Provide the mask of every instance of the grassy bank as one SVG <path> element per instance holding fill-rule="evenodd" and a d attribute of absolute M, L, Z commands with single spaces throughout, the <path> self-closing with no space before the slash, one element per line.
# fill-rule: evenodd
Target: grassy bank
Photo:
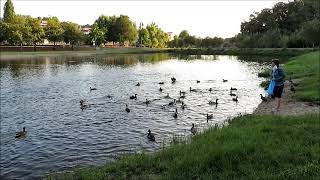
<path fill-rule="evenodd" d="M 142 154 L 131 155 L 123 157 L 113 163 L 100 167 L 77 169 L 70 173 L 50 175 L 47 179 L 199 179 L 305 179 L 317 179 L 320 175 L 320 135 L 319 115 L 308 115 L 295 117 L 261 116 L 249 115 L 234 119 L 230 125 L 220 129 L 213 128 L 200 135 L 195 136 L 190 144 L 183 144 L 173 145 L 168 148 L 150 155 Z"/>
<path fill-rule="evenodd" d="M 5 59 L 8 58 L 24 57 L 45 56 L 51 56 L 72 55 L 82 55 L 103 54 L 130 54 L 151 53 L 158 53 L 165 52 L 169 51 L 167 49 L 149 48 L 99 48 L 101 49 L 84 50 L 64 51 L 46 51 L 26 52 L 21 52 L 13 51 L 1 52 L 1 58 Z"/>
<path fill-rule="evenodd" d="M 199 55 L 251 55 L 272 56 L 295 56 L 314 51 L 317 49 L 307 48 L 207 48 L 201 49 L 197 48 L 191 49 L 193 48 L 189 48 L 187 49 L 171 49 L 170 51 L 178 54 Z"/>
<path fill-rule="evenodd" d="M 284 65 L 284 69 L 288 79 L 290 77 L 296 81 L 300 82 L 296 89 L 295 97 L 300 100 L 304 101 L 308 101 L 316 103 L 320 103 L 320 66 L 319 68 L 320 62 L 320 51 L 317 51 L 290 58 L 288 62 Z M 259 73 L 259 77 L 266 77 L 266 78 L 270 77 L 270 70 Z M 263 86 L 267 86 L 269 81 L 266 81 L 261 84 Z"/>

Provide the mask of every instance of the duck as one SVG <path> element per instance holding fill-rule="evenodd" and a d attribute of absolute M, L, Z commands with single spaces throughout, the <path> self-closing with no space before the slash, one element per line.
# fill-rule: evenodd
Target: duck
<path fill-rule="evenodd" d="M 81 99 L 80 101 L 80 105 L 83 106 L 85 102 L 85 101 Z"/>
<path fill-rule="evenodd" d="M 183 95 L 179 97 L 179 98 L 183 99 L 187 96 Z"/>
<path fill-rule="evenodd" d="M 150 100 L 146 99 L 146 102 L 145 102 L 147 105 L 150 104 Z"/>
<path fill-rule="evenodd" d="M 179 117 L 178 116 L 177 107 L 173 116 L 175 118 Z"/>
<path fill-rule="evenodd" d="M 191 129 L 190 129 L 192 134 L 196 134 L 197 131 L 194 125 L 194 123 L 192 123 L 192 125 Z"/>
<path fill-rule="evenodd" d="M 151 141 L 155 141 L 155 136 L 152 132 L 151 134 L 151 130 L 149 128 L 147 138 Z"/>
<path fill-rule="evenodd" d="M 181 97 L 179 97 L 177 101 L 176 99 L 176 103 L 181 103 L 182 101 L 181 102 Z"/>
<path fill-rule="evenodd" d="M 97 90 L 97 88 L 94 88 L 90 87 L 90 91 Z"/>
<path fill-rule="evenodd" d="M 228 80 L 224 79 L 223 78 L 223 82 L 228 82 Z"/>
<path fill-rule="evenodd" d="M 197 92 L 197 90 L 196 89 L 192 89 L 190 86 L 190 92 Z"/>
<path fill-rule="evenodd" d="M 160 82 L 157 84 L 162 85 L 164 84 L 164 82 Z"/>
<path fill-rule="evenodd" d="M 185 105 L 183 101 L 182 103 L 181 108 L 183 111 L 185 109 Z"/>
<path fill-rule="evenodd" d="M 176 103 L 176 100 L 175 98 L 173 102 L 169 102 L 169 104 L 167 105 L 172 106 Z"/>
<path fill-rule="evenodd" d="M 24 128 L 23 126 L 23 130 L 17 133 L 16 132 L 15 138 L 17 138 L 24 137 L 27 133 L 25 126 Z"/>
<path fill-rule="evenodd" d="M 171 78 L 172 83 L 175 83 L 176 82 L 176 78 L 174 77 Z"/>
<path fill-rule="evenodd" d="M 160 87 L 159 90 L 161 92 L 164 90 Z"/>
<path fill-rule="evenodd" d="M 238 102 L 238 96 L 236 96 L 236 98 L 231 99 L 236 102 Z"/>
<path fill-rule="evenodd" d="M 180 90 L 179 92 L 180 96 L 185 95 L 187 93 L 185 92 Z"/>
<path fill-rule="evenodd" d="M 195 82 L 200 83 L 200 80 L 198 80 Z"/>
<path fill-rule="evenodd" d="M 130 108 L 129 110 L 127 103 L 126 105 L 126 109 L 125 109 L 128 114 L 130 112 Z"/>
<path fill-rule="evenodd" d="M 216 99 L 215 102 L 210 100 L 209 103 L 209 105 L 218 105 L 218 100 L 220 99 Z"/>
<path fill-rule="evenodd" d="M 209 114 L 211 115 L 207 114 L 207 123 L 208 121 L 208 120 L 213 118 L 213 114 Z"/>
<path fill-rule="evenodd" d="M 130 99 L 137 99 L 137 94 L 136 94 L 132 96 L 130 96 Z"/>
<path fill-rule="evenodd" d="M 110 95 L 105 96 L 108 98 L 112 98 L 112 96 Z"/>
<path fill-rule="evenodd" d="M 209 88 L 209 92 L 212 92 L 214 90 L 211 88 Z"/>
<path fill-rule="evenodd" d="M 260 94 L 261 98 L 261 99 L 263 102 L 267 102 L 267 98 L 265 96 L 264 98 L 262 94 Z"/>
<path fill-rule="evenodd" d="M 232 91 L 236 91 L 238 89 L 236 88 L 232 88 L 232 86 L 230 90 Z"/>
<path fill-rule="evenodd" d="M 136 86 L 140 86 L 140 85 L 139 81 L 136 85 Z"/>
<path fill-rule="evenodd" d="M 290 86 L 290 91 L 295 92 L 295 89 L 293 85 Z"/>
<path fill-rule="evenodd" d="M 230 92 L 230 96 L 236 96 L 236 94 L 234 92 L 233 94 L 231 90 Z"/>

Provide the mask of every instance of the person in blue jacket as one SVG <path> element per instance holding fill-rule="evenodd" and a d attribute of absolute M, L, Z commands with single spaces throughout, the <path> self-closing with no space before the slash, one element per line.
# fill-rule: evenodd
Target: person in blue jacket
<path fill-rule="evenodd" d="M 281 98 L 283 91 L 285 79 L 285 75 L 284 71 L 281 66 L 280 68 L 279 60 L 277 59 L 273 59 L 272 62 L 273 69 L 272 70 L 272 80 L 276 81 L 275 82 L 275 86 L 274 86 L 272 98 L 275 98 L 276 100 L 276 106 L 274 110 L 272 111 L 276 111 L 278 112 L 280 110 Z"/>

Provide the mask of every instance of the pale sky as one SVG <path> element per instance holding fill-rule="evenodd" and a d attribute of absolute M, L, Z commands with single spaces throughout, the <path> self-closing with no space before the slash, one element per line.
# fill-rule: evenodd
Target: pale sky
<path fill-rule="evenodd" d="M 154 22 L 166 32 L 173 32 L 173 34 L 179 34 L 183 29 L 188 30 L 191 35 L 195 35 L 201 37 L 211 36 L 212 37 L 216 36 L 226 38 L 231 37 L 240 32 L 240 25 L 243 20 L 248 20 L 250 14 L 256 11 L 260 11 L 265 8 L 270 8 L 281 0 L 273 0 L 229 1 L 181 1 L 138 1 L 132 0 L 128 1 L 78 0 L 59 0 L 55 1 L 43 0 L 12 0 L 16 14 L 30 15 L 33 17 L 38 17 L 57 16 L 60 21 L 71 21 L 81 25 L 88 24 L 92 24 L 101 14 L 110 16 L 123 14 L 129 16 L 132 21 L 136 22 L 137 27 L 141 21 L 145 25 Z M 6 0 L 1 0 L 1 17 L 3 14 L 3 8 Z"/>

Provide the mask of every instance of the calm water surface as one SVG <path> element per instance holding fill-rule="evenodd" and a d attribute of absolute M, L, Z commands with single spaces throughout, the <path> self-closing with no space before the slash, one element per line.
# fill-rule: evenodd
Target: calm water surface
<path fill-rule="evenodd" d="M 70 170 L 77 165 L 101 165 L 112 160 L 119 154 L 137 152 L 151 152 L 160 148 L 164 142 L 168 142 L 175 134 L 190 135 L 191 124 L 195 123 L 199 130 L 215 124 L 221 124 L 228 118 L 236 116 L 240 113 L 251 113 L 261 101 L 259 94 L 265 92 L 258 86 L 262 80 L 256 76 L 258 71 L 262 68 L 261 64 L 234 56 L 193 56 L 177 58 L 167 54 L 154 54 L 152 55 L 137 55 L 70 57 L 46 57 L 28 58 L 13 60 L 1 60 L 1 179 L 37 179 L 52 171 L 59 171 Z M 165 97 L 168 92 L 172 98 L 178 98 L 180 90 L 187 92 L 184 101 L 187 106 L 183 111 L 178 103 L 175 107 L 166 106 L 172 99 Z M 239 103 L 234 103 L 229 93 L 230 86 L 238 88 Z M 21 130 L 24 125 L 28 131 L 27 138 L 19 139 L 14 138 L 16 132 Z M 151 129 L 156 136 L 156 142 L 149 142 L 146 137 L 147 129 Z M 79 105 L 80 99 L 84 99 L 93 105 L 82 111 Z M 208 104 L 209 99 L 214 101 L 217 97 L 220 104 L 216 107 Z M 206 113 L 213 113 L 213 118 L 206 123 Z M 163 92 L 159 92 L 159 81 L 164 81 Z M 179 117 L 175 120 L 172 115 L 177 107 Z M 130 100 L 129 95 L 138 94 L 138 100 Z M 178 81 L 172 85 L 170 78 L 174 76 Z M 125 112 L 125 103 L 131 110 L 130 114 Z M 152 101 L 147 107 L 144 102 L 146 98 Z M 198 92 L 189 92 L 189 87 L 196 88 Z M 97 88 L 97 91 L 90 91 L 89 86 Z M 140 87 L 134 86 L 138 82 L 142 83 Z M 229 79 L 224 84 L 221 79 Z M 207 90 L 211 87 L 213 89 L 211 93 Z M 200 83 L 195 82 L 200 79 Z"/>

